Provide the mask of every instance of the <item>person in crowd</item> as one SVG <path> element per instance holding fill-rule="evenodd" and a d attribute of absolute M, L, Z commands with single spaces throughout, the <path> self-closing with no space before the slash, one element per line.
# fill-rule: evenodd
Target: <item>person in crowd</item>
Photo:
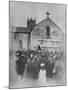
<path fill-rule="evenodd" d="M 38 45 L 37 50 L 40 51 L 41 51 L 41 49 L 40 45 Z"/>
<path fill-rule="evenodd" d="M 39 76 L 40 68 L 40 64 L 37 57 L 36 56 L 32 58 L 34 59 L 29 61 L 31 62 L 27 63 L 27 74 L 30 74 L 28 75 L 33 77 L 31 78 L 37 79 Z"/>
<path fill-rule="evenodd" d="M 16 70 L 17 74 L 22 76 L 25 70 L 25 65 L 27 61 L 27 58 L 24 53 L 21 52 L 23 51 L 18 51 L 16 52 L 16 56 L 18 59 L 16 61 Z"/>

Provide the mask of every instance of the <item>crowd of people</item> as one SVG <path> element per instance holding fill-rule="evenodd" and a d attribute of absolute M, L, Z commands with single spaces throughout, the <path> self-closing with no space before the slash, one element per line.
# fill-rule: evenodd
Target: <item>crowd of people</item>
<path fill-rule="evenodd" d="M 26 68 L 28 70 L 26 70 L 28 75 L 33 78 L 36 79 L 34 78 L 38 79 L 39 78 L 39 74 L 40 70 L 46 70 L 46 77 L 50 78 L 54 77 L 52 76 L 56 74 L 56 70 L 54 70 L 56 62 L 58 62 L 63 54 L 63 52 L 56 52 L 58 51 L 52 52 L 54 51 L 49 52 L 48 50 L 44 52 L 39 51 L 37 50 L 33 51 L 33 50 L 24 51 L 18 50 L 16 53 L 17 60 L 16 61 L 16 68 L 17 74 L 23 76 L 23 74 Z"/>

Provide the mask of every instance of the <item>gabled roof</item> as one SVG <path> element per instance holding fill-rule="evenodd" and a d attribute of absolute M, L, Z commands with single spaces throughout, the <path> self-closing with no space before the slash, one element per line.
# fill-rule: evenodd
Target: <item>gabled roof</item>
<path fill-rule="evenodd" d="M 26 27 L 16 27 L 16 33 L 27 33 L 27 34 L 31 31 Z"/>
<path fill-rule="evenodd" d="M 42 26 L 45 25 L 45 26 L 49 24 L 50 26 L 50 23 L 52 27 L 52 24 L 55 28 L 56 27 L 61 30 L 61 28 L 56 24 L 48 17 L 49 18 L 44 19 L 44 20 L 37 24 L 36 25 L 35 27 L 38 27 L 42 25 Z"/>

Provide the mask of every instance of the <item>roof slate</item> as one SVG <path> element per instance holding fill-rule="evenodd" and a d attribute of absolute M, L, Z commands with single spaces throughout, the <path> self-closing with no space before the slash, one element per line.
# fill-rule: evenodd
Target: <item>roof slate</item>
<path fill-rule="evenodd" d="M 16 32 L 19 33 L 29 33 L 31 31 L 26 27 L 16 27 Z"/>

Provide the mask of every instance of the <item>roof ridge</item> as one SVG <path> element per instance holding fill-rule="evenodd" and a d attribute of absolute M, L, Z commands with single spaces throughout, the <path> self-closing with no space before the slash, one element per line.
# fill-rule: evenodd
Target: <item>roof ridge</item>
<path fill-rule="evenodd" d="M 47 18 L 41 21 L 37 24 L 35 26 L 39 25 L 41 23 L 46 20 L 47 20 Z"/>
<path fill-rule="evenodd" d="M 62 30 L 53 20 L 49 18 L 58 28 Z"/>
<path fill-rule="evenodd" d="M 34 26 L 36 26 L 48 19 L 52 21 L 50 22 L 53 22 L 53 24 L 55 24 L 58 28 L 62 30 L 52 19 L 48 17 L 49 18 L 47 18 L 43 20 L 37 24 Z"/>

